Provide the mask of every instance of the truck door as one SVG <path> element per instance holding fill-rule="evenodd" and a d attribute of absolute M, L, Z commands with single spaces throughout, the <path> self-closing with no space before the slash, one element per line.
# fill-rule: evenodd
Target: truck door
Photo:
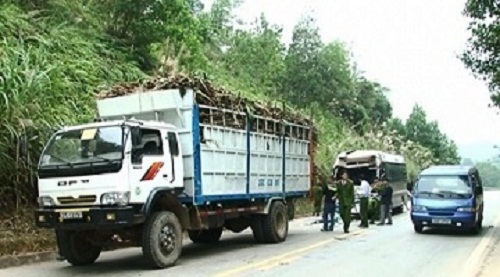
<path fill-rule="evenodd" d="M 144 203 L 147 199 L 151 190 L 156 188 L 167 187 L 172 176 L 172 168 L 170 164 L 170 159 L 168 159 L 168 145 L 165 145 L 163 138 L 167 135 L 164 130 L 141 128 L 141 144 L 132 147 L 130 170 L 130 174 L 131 202 L 136 203 Z"/>

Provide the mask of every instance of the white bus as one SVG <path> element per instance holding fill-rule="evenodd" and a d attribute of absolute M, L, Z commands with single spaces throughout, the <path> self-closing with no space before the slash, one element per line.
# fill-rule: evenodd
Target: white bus
<path fill-rule="evenodd" d="M 335 177 L 339 178 L 343 171 L 346 170 L 349 176 L 349 178 L 353 180 L 356 187 L 359 187 L 360 183 L 359 175 L 363 173 L 368 182 L 372 184 L 375 178 L 381 178 L 384 174 L 393 188 L 393 212 L 402 213 L 407 200 L 407 181 L 406 164 L 403 156 L 391 154 L 375 150 L 355 150 L 340 153 L 337 157 L 334 163 L 333 173 Z M 352 211 L 355 216 L 359 215 L 359 202 L 356 198 L 356 204 Z"/>

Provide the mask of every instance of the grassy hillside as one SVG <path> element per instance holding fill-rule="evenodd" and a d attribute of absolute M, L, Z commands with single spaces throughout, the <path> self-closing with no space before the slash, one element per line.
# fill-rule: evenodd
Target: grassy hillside
<path fill-rule="evenodd" d="M 411 130 L 392 117 L 392 109 L 385 95 L 387 88 L 365 78 L 351 66 L 350 54 L 341 42 L 324 43 L 320 39 L 313 19 L 298 21 L 291 46 L 282 45 L 280 27 L 270 25 L 263 16 L 247 29 L 231 24 L 233 1 L 217 0 L 209 12 L 201 12 L 199 0 L 176 1 L 170 5 L 151 0 L 129 1 L 40 0 L 36 1 L 11 0 L 0 2 L 0 166 L 0 208 L 3 212 L 0 216 L 0 256 L 54 248 L 52 232 L 40 230 L 33 226 L 32 209 L 35 204 L 36 195 L 32 186 L 36 180 L 36 165 L 41 149 L 54 126 L 89 121 L 95 114 L 94 95 L 99 87 L 138 79 L 150 75 L 179 71 L 204 73 L 215 82 L 245 96 L 266 101 L 284 101 L 291 107 L 313 116 L 318 125 L 320 142 L 316 160 L 321 173 L 326 176 L 331 172 L 333 157 L 341 151 L 360 148 L 373 148 L 404 154 L 408 161 L 410 175 L 414 175 L 420 168 L 429 164 L 442 162 L 436 153 L 443 153 L 443 149 L 451 149 L 445 158 L 454 160 L 453 143 L 435 145 L 435 139 L 424 139 L 441 134 L 438 129 L 432 129 L 421 113 L 416 113 Z M 19 156 L 18 145 L 21 134 L 26 134 L 30 142 L 30 157 L 26 160 Z M 429 137 L 419 137 L 411 132 L 424 133 Z M 305 205 L 299 210 L 307 212 Z M 427 134 L 418 130 L 430 130 Z"/>

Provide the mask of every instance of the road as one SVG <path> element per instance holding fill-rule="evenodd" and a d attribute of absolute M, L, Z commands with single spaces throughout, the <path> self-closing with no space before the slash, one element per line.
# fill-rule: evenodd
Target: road
<path fill-rule="evenodd" d="M 492 225 L 500 225 L 500 191 L 487 191 L 485 197 L 485 228 L 482 234 L 477 236 L 462 233 L 429 231 L 424 234 L 415 234 L 407 213 L 395 216 L 393 226 L 372 226 L 368 229 L 353 228 L 352 232 L 346 235 L 341 232 L 341 226 L 337 226 L 333 234 L 320 232 L 321 225 L 312 224 L 313 219 L 309 218 L 297 220 L 291 223 L 289 236 L 286 242 L 276 245 L 256 245 L 249 231 L 239 234 L 224 234 L 222 241 L 218 245 L 206 246 L 193 245 L 187 242 L 181 259 L 175 267 L 163 270 L 148 270 L 141 258 L 141 249 L 135 248 L 104 253 L 93 266 L 82 268 L 74 268 L 63 262 L 49 262 L 14 268 L 0 270 L 0 277 L 20 276 L 24 277 L 91 276 L 138 276 L 151 277 L 168 275 L 174 276 L 253 276 L 259 273 L 259 277 L 270 276 L 307 276 L 308 274 L 342 276 L 380 276 L 389 277 L 396 276 L 415 277 L 426 276 L 471 276 L 472 272 L 480 268 L 484 253 L 489 245 L 495 241 L 491 236 L 493 230 Z M 355 228 L 359 222 L 354 222 Z"/>

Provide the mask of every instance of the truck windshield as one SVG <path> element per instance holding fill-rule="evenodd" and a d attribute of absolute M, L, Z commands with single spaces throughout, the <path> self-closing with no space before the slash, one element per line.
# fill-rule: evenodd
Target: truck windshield
<path fill-rule="evenodd" d="M 429 198 L 468 198 L 472 196 L 472 188 L 467 175 L 461 175 L 457 176 L 423 176 L 416 182 L 414 193 L 417 197 Z"/>
<path fill-rule="evenodd" d="M 55 166 L 67 166 L 71 167 L 80 164 L 100 162 L 109 163 L 123 158 L 123 130 L 121 126 L 105 126 L 107 127 L 89 128 L 85 129 L 73 130 L 56 134 L 51 140 L 42 155 L 39 168 Z"/>

